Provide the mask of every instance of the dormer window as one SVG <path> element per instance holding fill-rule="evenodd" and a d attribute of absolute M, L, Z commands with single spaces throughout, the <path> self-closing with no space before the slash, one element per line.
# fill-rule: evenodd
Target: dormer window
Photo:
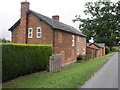
<path fill-rule="evenodd" d="M 33 28 L 29 28 L 28 31 L 28 38 L 32 38 L 33 36 Z"/>
<path fill-rule="evenodd" d="M 41 27 L 38 27 L 37 30 L 37 38 L 41 38 Z"/>

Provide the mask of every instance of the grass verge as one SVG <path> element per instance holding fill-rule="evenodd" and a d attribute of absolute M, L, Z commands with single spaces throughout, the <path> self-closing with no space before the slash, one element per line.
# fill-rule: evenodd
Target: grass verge
<path fill-rule="evenodd" d="M 107 57 L 112 56 L 117 52 L 110 52 L 109 54 L 105 55 Z"/>
<path fill-rule="evenodd" d="M 29 75 L 23 76 L 11 81 L 4 83 L 3 84 L 3 88 L 76 88 L 80 87 L 80 85 L 84 84 L 86 80 L 88 80 L 94 72 L 95 72 L 103 66 L 108 60 L 107 58 L 101 58 L 99 59 L 91 60 L 80 63 L 76 63 L 69 67 L 65 69 L 60 72 L 55 73 L 45 72 L 40 72 Z"/>

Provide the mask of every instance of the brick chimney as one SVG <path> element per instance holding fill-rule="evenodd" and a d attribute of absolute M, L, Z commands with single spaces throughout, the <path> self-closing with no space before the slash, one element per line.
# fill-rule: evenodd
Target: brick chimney
<path fill-rule="evenodd" d="M 59 15 L 55 15 L 51 17 L 53 18 L 52 19 L 59 21 Z"/>
<path fill-rule="evenodd" d="M 26 43 L 27 41 L 26 42 L 27 38 L 27 14 L 26 14 L 29 9 L 29 7 L 30 3 L 26 1 L 25 2 L 21 2 L 21 19 L 20 23 L 19 36 L 18 35 L 19 38 L 18 43 Z"/>

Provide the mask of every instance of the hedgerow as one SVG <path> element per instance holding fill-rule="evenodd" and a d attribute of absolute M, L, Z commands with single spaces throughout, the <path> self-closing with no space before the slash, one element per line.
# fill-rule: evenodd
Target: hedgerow
<path fill-rule="evenodd" d="M 52 53 L 52 49 L 50 45 L 37 45 L 21 44 L 5 43 L 7 44 L 4 43 L 0 45 L 2 45 L 2 78 L 3 82 L 21 75 L 29 74 L 35 72 L 45 70 L 47 70 L 49 62 L 49 57 L 50 57 Z"/>

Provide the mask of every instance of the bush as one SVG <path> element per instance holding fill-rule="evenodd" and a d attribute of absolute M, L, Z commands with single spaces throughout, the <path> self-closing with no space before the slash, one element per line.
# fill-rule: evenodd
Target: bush
<path fill-rule="evenodd" d="M 83 57 L 80 53 L 77 57 L 77 60 L 78 62 L 82 60 L 83 58 Z"/>
<path fill-rule="evenodd" d="M 113 48 L 112 46 L 112 52 L 116 52 L 120 49 L 118 49 L 119 47 L 118 46 L 114 46 Z"/>
<path fill-rule="evenodd" d="M 110 49 L 107 45 L 105 48 L 105 54 L 106 54 L 110 53 Z"/>
<path fill-rule="evenodd" d="M 6 80 L 12 79 L 18 76 L 32 73 L 38 71 L 46 70 L 49 67 L 47 67 L 49 63 L 49 58 L 52 53 L 52 49 L 50 45 L 35 45 L 19 44 L 14 44 L 10 43 L 12 44 L 2 44 L 2 69 L 3 73 L 2 71 L 3 76 L 2 74 L 2 80 L 4 81 L 8 81 Z"/>

